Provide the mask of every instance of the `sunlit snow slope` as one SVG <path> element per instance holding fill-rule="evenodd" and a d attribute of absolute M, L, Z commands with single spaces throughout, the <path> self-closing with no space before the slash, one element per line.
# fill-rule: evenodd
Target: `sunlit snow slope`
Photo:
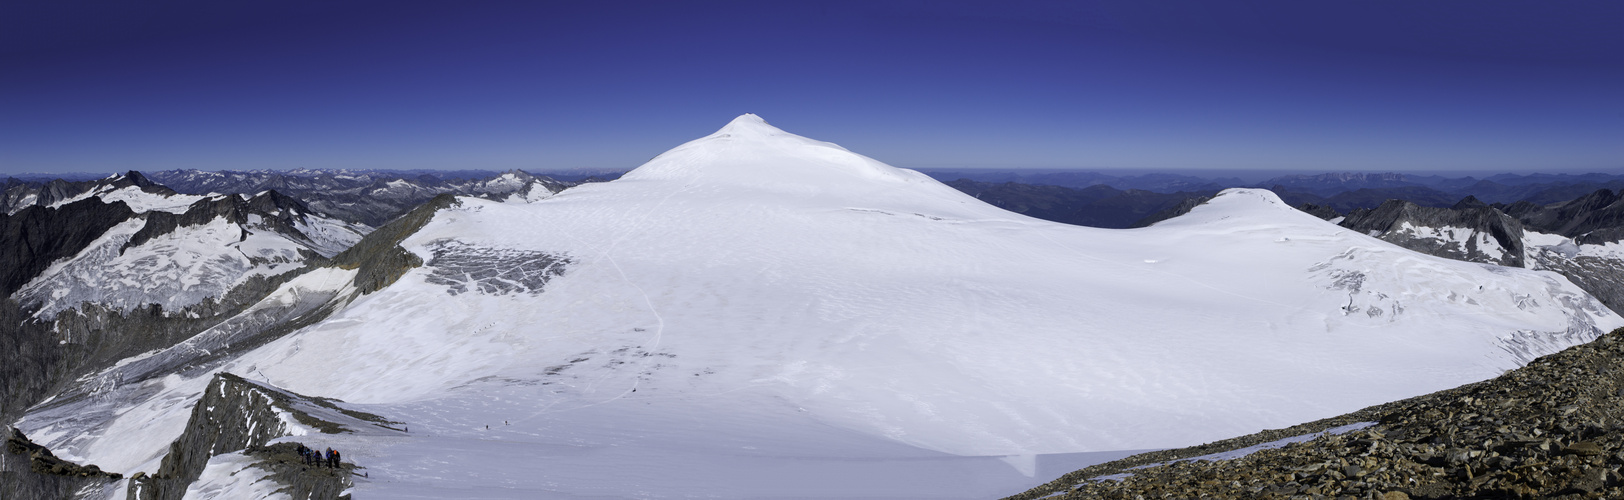
<path fill-rule="evenodd" d="M 669 151 L 614 183 L 579 187 L 538 205 L 507 205 L 466 198 L 405 243 L 431 265 L 321 329 L 322 355 L 354 359 L 351 379 L 321 393 L 357 402 L 420 399 L 490 374 L 557 382 L 579 393 L 571 404 L 590 404 L 628 395 L 631 389 L 669 395 L 742 389 L 770 392 L 823 421 L 950 453 L 995 455 L 1179 445 L 1299 421 L 1481 379 L 1624 322 L 1556 275 L 1425 257 L 1333 226 L 1288 207 L 1267 191 L 1230 191 L 1184 217 L 1138 231 L 1099 230 L 1040 222 L 984 205 L 916 172 L 892 168 L 834 145 L 787 134 L 748 114 L 715 134 Z M 490 251 L 489 261 L 535 253 L 569 258 L 563 277 L 529 293 L 451 295 L 447 286 L 432 284 L 437 256 Z M 601 364 L 622 348 L 642 353 L 591 379 L 573 382 L 547 370 L 586 355 Z M 403 385 L 377 374 L 429 366 L 438 379 Z"/>
<path fill-rule="evenodd" d="M 760 490 L 739 489 L 743 477 L 796 477 L 794 454 L 856 460 L 886 457 L 955 488 L 976 477 L 958 464 L 928 462 L 945 455 L 1005 456 L 1182 446 L 1306 421 L 1482 379 L 1624 324 L 1619 318 L 1556 274 L 1426 257 L 1292 210 L 1267 190 L 1229 190 L 1186 215 L 1140 230 L 1106 230 L 1049 223 L 993 208 L 925 176 L 773 128 L 755 115 L 743 115 L 716 133 L 672 149 L 614 182 L 580 186 L 529 205 L 463 198 L 402 244 L 427 264 L 320 323 L 256 350 L 223 369 L 301 393 L 337 398 L 410 425 L 417 438 L 347 443 L 373 476 L 358 483 L 357 498 L 448 494 L 457 488 L 575 495 L 646 496 L 697 494 L 764 496 Z M 171 401 L 201 384 L 173 380 L 148 401 Z M 843 473 L 831 462 L 803 462 L 800 476 Z M 128 412 L 117 418 L 163 420 L 155 409 Z M 802 490 L 803 496 L 851 496 L 852 492 Z M 874 496 L 910 496 L 924 489 L 876 492 Z M 79 454 L 108 468 L 89 445 Z M 127 467 L 148 456 L 123 451 Z"/>

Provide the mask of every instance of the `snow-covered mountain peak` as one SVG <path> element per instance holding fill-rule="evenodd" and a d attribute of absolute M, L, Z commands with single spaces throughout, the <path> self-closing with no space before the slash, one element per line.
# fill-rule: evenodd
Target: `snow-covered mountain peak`
<path fill-rule="evenodd" d="M 928 185 L 933 196 L 947 196 L 955 200 L 965 198 L 954 190 L 915 171 L 896 168 L 850 151 L 838 145 L 793 134 L 771 126 L 754 114 L 746 114 L 735 119 L 715 133 L 689 142 L 667 151 L 623 176 L 622 180 L 634 182 L 661 180 L 682 182 L 681 189 L 690 190 L 727 186 L 729 193 L 743 190 L 812 195 L 831 192 L 868 193 L 875 189 L 892 189 L 898 184 Z"/>
<path fill-rule="evenodd" d="M 787 133 L 771 125 L 759 116 L 752 113 L 746 113 L 737 117 L 720 129 L 714 135 L 748 136 L 753 135 L 782 135 Z"/>

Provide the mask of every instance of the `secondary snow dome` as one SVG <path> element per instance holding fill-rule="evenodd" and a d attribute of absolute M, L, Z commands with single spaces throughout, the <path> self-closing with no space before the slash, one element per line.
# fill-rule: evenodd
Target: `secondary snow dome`
<path fill-rule="evenodd" d="M 1338 227 L 1291 208 L 1265 190 L 1229 190 L 1187 214 L 1145 229 L 1113 230 L 1050 223 L 997 209 L 919 174 L 775 128 L 747 114 L 715 133 L 677 147 L 613 182 L 586 184 L 526 205 L 462 197 L 401 244 L 426 264 L 324 320 L 246 354 L 222 369 L 298 393 L 344 400 L 411 426 L 413 436 L 365 445 L 354 457 L 373 472 L 357 492 L 411 496 L 426 488 L 499 487 L 584 495 L 635 496 L 650 490 L 683 495 L 766 496 L 796 477 L 817 488 L 856 470 L 923 467 L 923 476 L 887 475 L 892 496 L 919 495 L 919 476 L 950 489 L 965 488 L 955 464 L 922 461 L 949 455 L 1003 456 L 1184 446 L 1319 418 L 1479 380 L 1624 324 L 1624 320 L 1556 274 L 1432 258 Z M 473 457 L 499 453 L 503 468 L 421 456 Z M 145 410 L 120 413 L 117 419 L 154 418 L 147 428 L 179 426 Z M 81 445 L 77 454 L 107 467 L 95 448 Z M 205 383 L 175 383 L 170 391 L 198 391 Z M 151 395 L 153 402 L 187 398 L 178 392 Z M 756 490 L 745 486 L 757 477 L 776 478 Z M 29 427 L 29 435 L 74 432 Z"/>

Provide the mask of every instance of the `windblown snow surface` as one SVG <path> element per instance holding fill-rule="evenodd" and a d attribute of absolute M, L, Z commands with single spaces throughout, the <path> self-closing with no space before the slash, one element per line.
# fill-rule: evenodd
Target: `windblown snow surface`
<path fill-rule="evenodd" d="M 410 427 L 405 436 L 309 435 L 297 438 L 313 447 L 337 447 L 369 473 L 356 484 L 355 498 L 989 498 L 1015 493 L 1076 468 L 1141 449 L 1185 446 L 1308 421 L 1486 378 L 1624 324 L 1621 319 L 1557 274 L 1431 258 L 1336 226 L 1290 208 L 1266 190 L 1230 190 L 1183 216 L 1140 230 L 1108 230 L 1044 222 L 994 208 L 910 170 L 896 169 L 831 144 L 790 135 L 746 114 L 716 133 L 675 148 L 613 182 L 583 185 L 529 205 L 463 198 L 402 244 L 427 262 L 384 290 L 361 297 L 339 313 L 217 368 L 303 394 L 337 398 Z M 174 436 L 187 416 L 175 407 L 208 383 L 202 373 L 114 399 L 120 410 L 103 422 L 32 417 L 19 424 L 32 437 L 63 444 L 64 455 L 118 471 L 153 470 L 165 440 L 115 445 L 119 432 L 86 431 L 82 425 Z"/>

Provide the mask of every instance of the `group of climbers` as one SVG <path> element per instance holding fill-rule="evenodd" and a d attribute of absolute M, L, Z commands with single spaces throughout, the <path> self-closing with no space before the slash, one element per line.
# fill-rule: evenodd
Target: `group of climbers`
<path fill-rule="evenodd" d="M 341 463 L 341 454 L 337 451 L 331 448 L 327 448 L 324 452 L 308 448 L 300 444 L 297 450 L 303 459 L 305 465 L 324 466 L 333 468 L 337 468 Z"/>

